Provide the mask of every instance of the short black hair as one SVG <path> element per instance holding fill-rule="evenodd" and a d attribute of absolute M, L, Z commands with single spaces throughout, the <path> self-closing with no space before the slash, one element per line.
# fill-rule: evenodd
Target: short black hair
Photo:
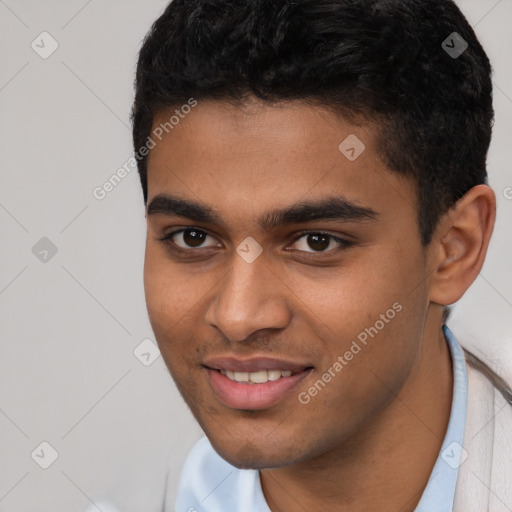
<path fill-rule="evenodd" d="M 414 178 L 417 185 L 419 230 L 422 243 L 427 246 L 440 217 L 473 186 L 487 182 L 486 157 L 490 142 L 493 120 L 491 66 L 488 58 L 469 23 L 452 0 L 173 0 L 153 24 L 142 45 L 136 70 L 135 97 L 132 114 L 134 148 L 136 152 L 145 145 L 152 129 L 155 115 L 160 109 L 188 104 L 189 98 L 241 102 L 251 94 L 269 103 L 290 100 L 299 100 L 330 108 L 352 120 L 374 121 L 379 129 L 379 146 L 382 158 L 391 170 Z M 147 199 L 147 157 L 138 155 L 138 167 L 145 203 Z M 449 48 L 463 49 L 464 41 L 468 47 L 459 55 L 450 54 Z"/>

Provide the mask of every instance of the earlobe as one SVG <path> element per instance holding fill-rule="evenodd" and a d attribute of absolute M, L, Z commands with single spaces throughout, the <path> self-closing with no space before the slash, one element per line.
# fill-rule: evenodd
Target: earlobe
<path fill-rule="evenodd" d="M 469 190 L 440 220 L 433 238 L 435 258 L 434 269 L 430 282 L 430 300 L 435 303 L 443 305 L 449 305 L 459 300 L 479 274 L 484 262 L 495 221 L 496 207 L 496 199 L 493 191 L 488 185 L 478 185 Z"/>

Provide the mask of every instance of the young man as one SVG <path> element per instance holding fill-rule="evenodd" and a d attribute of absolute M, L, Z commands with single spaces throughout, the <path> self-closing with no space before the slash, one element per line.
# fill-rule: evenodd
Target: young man
<path fill-rule="evenodd" d="M 474 281 L 483 264 L 495 220 L 495 195 L 487 184 L 486 161 L 493 117 L 489 60 L 468 23 L 452 0 L 174 0 L 151 28 L 139 55 L 133 116 L 133 137 L 147 212 L 148 229 L 144 275 L 148 313 L 161 353 L 179 390 L 206 435 L 192 449 L 183 468 L 176 504 L 167 503 L 167 509 L 179 512 L 412 511 L 503 511 L 512 509 L 511 396 L 508 386 L 459 344 L 445 324 L 448 305 L 457 301 Z"/>

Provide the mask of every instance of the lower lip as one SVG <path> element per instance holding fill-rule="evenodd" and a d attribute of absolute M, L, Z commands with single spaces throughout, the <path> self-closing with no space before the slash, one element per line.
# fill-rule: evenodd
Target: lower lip
<path fill-rule="evenodd" d="M 295 388 L 306 377 L 311 373 L 312 368 L 306 369 L 299 373 L 286 377 L 282 377 L 277 380 L 259 384 L 240 383 L 230 379 L 216 370 L 206 368 L 210 384 L 213 389 L 221 401 L 227 406 L 235 409 L 254 410 L 265 409 L 275 404 L 281 400 Z"/>

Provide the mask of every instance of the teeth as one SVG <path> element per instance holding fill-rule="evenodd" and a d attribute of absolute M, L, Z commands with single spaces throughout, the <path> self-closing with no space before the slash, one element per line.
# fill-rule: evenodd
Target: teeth
<path fill-rule="evenodd" d="M 269 381 L 275 381 L 283 377 L 288 377 L 292 375 L 292 372 L 287 370 L 279 371 L 281 370 L 262 370 L 255 372 L 234 372 L 227 370 L 222 369 L 220 372 L 231 380 L 239 382 L 245 382 L 258 384 L 265 383 Z"/>
<path fill-rule="evenodd" d="M 268 380 L 273 381 L 278 380 L 280 377 L 281 379 L 281 371 L 277 370 L 270 370 L 266 373 L 268 373 Z"/>
<path fill-rule="evenodd" d="M 234 380 L 241 382 L 248 382 L 249 380 L 250 374 L 247 372 L 234 372 Z"/>

